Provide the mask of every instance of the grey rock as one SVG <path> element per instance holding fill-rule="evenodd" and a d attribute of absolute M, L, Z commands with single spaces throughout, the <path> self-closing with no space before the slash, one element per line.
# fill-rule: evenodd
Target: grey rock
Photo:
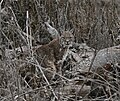
<path fill-rule="evenodd" d="M 113 64 L 120 63 L 120 45 L 116 46 L 115 46 L 107 48 L 101 50 L 97 53 L 93 63 L 92 68 L 93 70 L 98 68 L 101 67 L 105 66 L 107 64 Z"/>

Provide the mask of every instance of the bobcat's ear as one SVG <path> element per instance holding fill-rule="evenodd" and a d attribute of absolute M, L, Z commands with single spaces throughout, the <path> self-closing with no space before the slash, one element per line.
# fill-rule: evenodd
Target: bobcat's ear
<path fill-rule="evenodd" d="M 71 29 L 70 31 L 69 29 L 70 33 L 72 33 L 73 34 L 75 30 L 73 29 Z"/>
<path fill-rule="evenodd" d="M 60 30 L 60 35 L 63 35 L 64 31 L 65 30 Z"/>

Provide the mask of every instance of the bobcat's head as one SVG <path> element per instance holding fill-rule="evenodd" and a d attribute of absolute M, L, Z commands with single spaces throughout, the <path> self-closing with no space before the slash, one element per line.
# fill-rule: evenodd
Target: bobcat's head
<path fill-rule="evenodd" d="M 70 46 L 68 45 L 72 45 L 72 44 L 75 40 L 74 36 L 70 31 L 66 31 L 64 32 L 63 32 L 60 38 L 60 45 L 65 48 L 66 47 Z"/>

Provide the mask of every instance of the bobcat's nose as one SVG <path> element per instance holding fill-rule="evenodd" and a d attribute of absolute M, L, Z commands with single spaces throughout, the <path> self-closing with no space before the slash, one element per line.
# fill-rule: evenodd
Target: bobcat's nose
<path fill-rule="evenodd" d="M 68 40 L 66 40 L 66 45 L 69 45 L 70 43 L 70 41 Z"/>
<path fill-rule="evenodd" d="M 65 42 L 68 44 L 66 45 L 69 45 L 69 41 Z"/>

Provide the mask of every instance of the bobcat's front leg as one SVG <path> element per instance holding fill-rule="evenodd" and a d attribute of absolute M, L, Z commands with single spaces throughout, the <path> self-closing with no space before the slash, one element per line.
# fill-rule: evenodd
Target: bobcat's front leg
<path fill-rule="evenodd" d="M 52 71 L 52 78 L 50 79 L 53 79 L 54 78 L 57 71 L 56 68 L 54 61 L 52 61 L 48 60 L 48 66 L 51 73 Z"/>

